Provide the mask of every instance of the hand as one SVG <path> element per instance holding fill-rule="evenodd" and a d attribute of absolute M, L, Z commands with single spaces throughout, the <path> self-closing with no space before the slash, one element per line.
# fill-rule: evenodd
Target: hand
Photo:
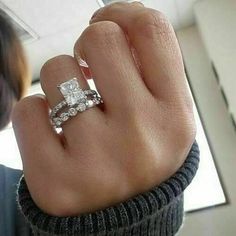
<path fill-rule="evenodd" d="M 139 4 L 117 3 L 101 9 L 92 20 L 90 25 L 82 34 L 76 43 L 74 49 L 75 55 L 80 55 L 88 64 L 98 90 L 104 101 L 104 107 L 97 106 L 79 114 L 65 123 L 63 127 L 63 132 L 59 135 L 54 132 L 48 117 L 48 110 L 63 99 L 57 88 L 59 84 L 72 78 L 77 77 L 82 88 L 88 88 L 87 82 L 75 57 L 62 55 L 49 60 L 42 68 L 40 78 L 42 87 L 48 100 L 42 96 L 33 96 L 23 99 L 16 107 L 13 114 L 13 120 L 14 128 L 22 158 L 25 178 L 30 192 L 36 204 L 46 213 L 59 216 L 77 215 L 90 212 L 107 207 L 126 200 L 159 184 L 174 174 L 183 163 L 194 141 L 196 131 L 191 98 L 187 88 L 184 68 L 178 43 L 172 27 L 164 16 L 160 12 L 146 8 Z"/>

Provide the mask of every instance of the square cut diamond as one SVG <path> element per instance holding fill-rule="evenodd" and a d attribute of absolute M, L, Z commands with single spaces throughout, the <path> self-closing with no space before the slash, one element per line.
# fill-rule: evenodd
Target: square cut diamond
<path fill-rule="evenodd" d="M 60 91 L 64 97 L 68 105 L 71 106 L 76 105 L 74 104 L 79 104 L 81 100 L 85 99 L 86 97 L 86 96 L 84 92 L 79 86 L 78 82 L 76 78 L 74 78 L 70 80 L 63 83 L 58 86 Z"/>

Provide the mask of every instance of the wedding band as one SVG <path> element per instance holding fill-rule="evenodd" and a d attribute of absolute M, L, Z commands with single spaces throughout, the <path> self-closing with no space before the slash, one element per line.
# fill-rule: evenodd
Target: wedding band
<path fill-rule="evenodd" d="M 64 99 L 53 108 L 52 109 L 50 113 L 50 117 L 52 124 L 55 128 L 60 128 L 64 122 L 66 122 L 70 117 L 74 117 L 75 116 L 80 112 L 82 112 L 99 104 L 104 102 L 100 96 L 99 96 L 95 90 L 82 90 L 79 85 L 78 80 L 74 78 L 64 82 L 58 86 L 59 89 L 64 98 Z M 68 109 L 65 111 L 66 107 Z"/>
<path fill-rule="evenodd" d="M 50 115 L 51 119 L 53 119 L 59 111 L 66 107 L 68 105 L 66 101 L 67 100 L 63 100 L 59 103 L 51 110 Z M 87 98 L 89 96 L 87 95 L 92 95 L 93 98 L 99 98 L 99 96 L 98 96 L 96 91 L 94 90 L 84 90 L 84 92 Z"/>

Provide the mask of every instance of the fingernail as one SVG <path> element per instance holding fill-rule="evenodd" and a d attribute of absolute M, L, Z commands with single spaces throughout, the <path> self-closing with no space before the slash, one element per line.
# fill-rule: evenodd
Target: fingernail
<path fill-rule="evenodd" d="M 95 11 L 90 20 L 90 22 L 94 19 L 103 8 L 102 6 L 101 8 L 100 8 L 96 11 Z"/>
<path fill-rule="evenodd" d="M 142 2 L 138 1 L 133 1 L 135 2 L 131 2 L 131 4 L 134 4 L 144 7 L 144 4 Z"/>
<path fill-rule="evenodd" d="M 76 50 L 75 53 L 75 57 L 78 63 L 81 67 L 87 67 L 88 68 L 89 67 L 85 60 L 82 59 L 80 55 Z"/>
<path fill-rule="evenodd" d="M 78 58 L 78 62 L 80 66 L 88 68 L 89 67 L 85 60 L 84 60 L 80 58 Z"/>
<path fill-rule="evenodd" d="M 45 99 L 45 95 L 41 94 L 37 93 L 39 94 L 35 94 L 33 95 L 42 99 Z"/>

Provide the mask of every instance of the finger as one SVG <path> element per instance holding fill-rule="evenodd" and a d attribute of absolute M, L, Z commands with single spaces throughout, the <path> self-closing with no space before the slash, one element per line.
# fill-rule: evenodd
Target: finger
<path fill-rule="evenodd" d="M 49 108 L 47 104 L 46 99 L 42 96 L 31 96 L 21 100 L 21 101 L 17 103 L 13 112 L 12 120 L 13 124 L 14 131 L 21 155 L 24 167 L 27 171 L 29 168 L 27 167 L 33 166 L 36 168 L 49 168 L 56 165 L 61 159 L 64 153 L 64 149 L 59 136 L 55 132 L 52 127 L 49 120 L 48 115 Z"/>
<path fill-rule="evenodd" d="M 135 106 L 133 104 L 137 102 L 139 95 L 142 96 L 150 95 L 140 75 L 133 59 L 132 54 L 124 33 L 118 25 L 112 22 L 104 21 L 91 25 L 84 31 L 74 47 L 75 55 L 80 55 L 87 63 L 90 69 L 94 79 L 94 81 L 99 92 L 102 95 L 107 112 L 108 111 L 120 112 L 121 108 Z"/>
<path fill-rule="evenodd" d="M 155 10 L 146 8 L 138 4 L 123 4 L 116 3 L 101 9 L 90 22 L 92 24 L 107 20 L 112 21 L 120 25 L 123 30 L 127 33 L 131 43 L 135 49 L 137 55 L 140 62 L 144 80 L 147 86 L 157 98 L 173 101 L 177 100 L 178 98 L 182 99 L 184 97 L 189 96 L 186 81 L 182 58 L 179 46 L 173 29 L 171 25 L 163 14 Z"/>
<path fill-rule="evenodd" d="M 55 106 L 64 99 L 57 86 L 64 82 L 65 82 L 73 78 L 77 78 L 79 84 L 82 89 L 89 89 L 89 86 L 87 82 L 84 78 L 77 63 L 73 57 L 65 55 L 63 55 L 51 59 L 45 63 L 41 70 L 40 77 L 42 88 L 45 93 L 51 108 Z M 94 122 L 94 120 L 99 119 L 101 115 L 102 111 L 97 107 L 92 108 L 80 113 L 66 121 L 62 126 L 63 132 L 69 145 L 72 140 L 78 140 L 78 133 L 82 125 L 88 125 Z M 68 106 L 66 109 L 68 110 Z"/>

